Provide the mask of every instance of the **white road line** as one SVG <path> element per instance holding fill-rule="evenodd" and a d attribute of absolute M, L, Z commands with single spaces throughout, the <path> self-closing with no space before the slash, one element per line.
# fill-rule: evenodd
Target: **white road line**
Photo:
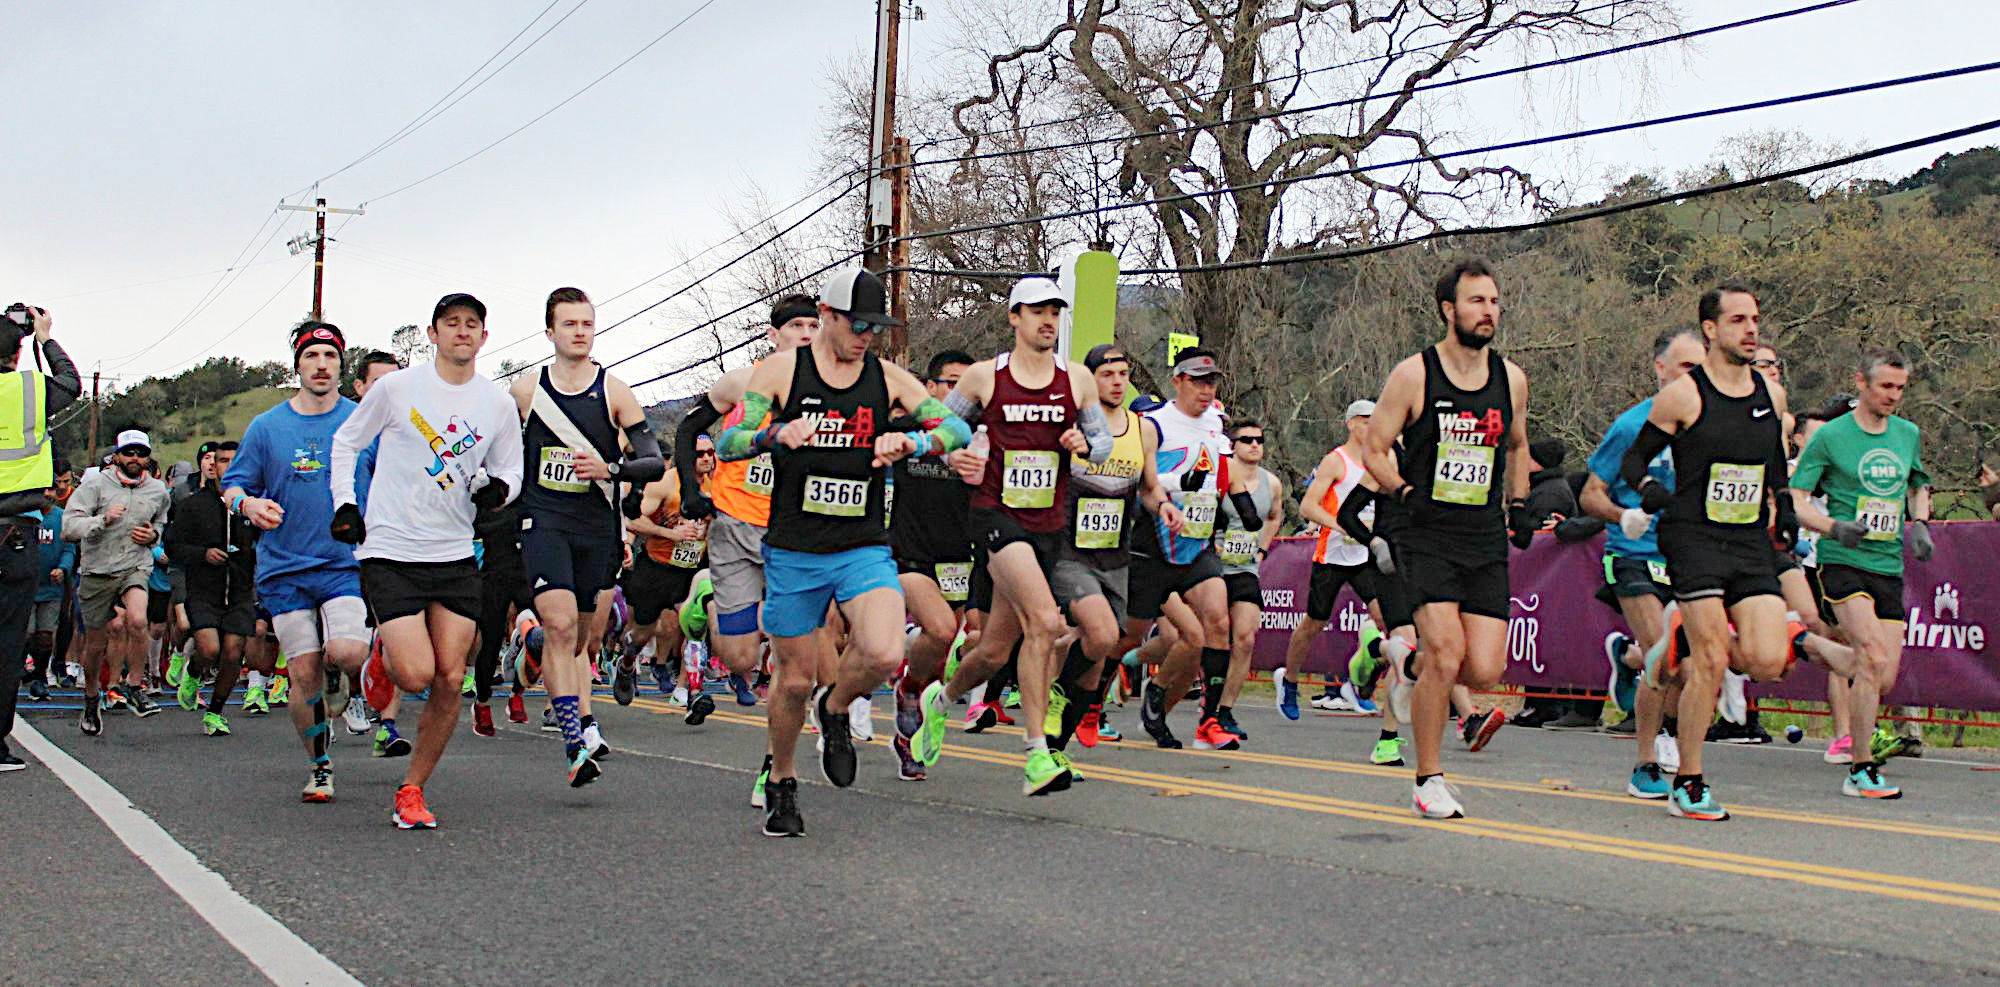
<path fill-rule="evenodd" d="M 275 985 L 361 985 L 358 980 L 239 893 L 105 780 L 55 745 L 24 720 L 17 720 L 12 735 L 71 789 L 142 862 Z"/>

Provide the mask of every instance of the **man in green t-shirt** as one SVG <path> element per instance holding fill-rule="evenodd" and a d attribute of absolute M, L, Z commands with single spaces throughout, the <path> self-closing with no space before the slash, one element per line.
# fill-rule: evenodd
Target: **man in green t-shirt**
<path fill-rule="evenodd" d="M 1919 561 L 1929 560 L 1935 548 L 1928 527 L 1931 505 L 1930 478 L 1921 465 L 1919 428 L 1896 415 L 1910 375 L 1901 357 L 1881 351 L 1867 357 L 1855 379 L 1860 398 L 1853 410 L 1818 429 L 1802 452 L 1790 483 L 1800 523 L 1826 536 L 1818 544 L 1818 591 L 1831 616 L 1856 649 L 1858 659 L 1849 693 L 1856 747 L 1864 729 L 1874 728 L 1881 698 L 1893 687 L 1899 667 L 1906 615 L 1903 599 L 1904 543 Z M 1901 740 L 1884 731 L 1876 731 L 1866 754 L 1857 749 L 1842 790 L 1845 795 L 1878 799 L 1899 798 L 1901 790 L 1881 779 L 1880 764 L 1898 751 Z M 1827 508 L 1821 511 L 1809 499 L 1815 493 L 1824 493 Z"/>

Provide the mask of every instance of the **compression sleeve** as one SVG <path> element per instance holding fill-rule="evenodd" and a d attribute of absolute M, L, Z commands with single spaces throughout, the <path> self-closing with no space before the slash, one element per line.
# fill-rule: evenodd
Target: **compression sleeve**
<path fill-rule="evenodd" d="M 1257 515 L 1255 501 L 1246 490 L 1230 494 L 1230 502 L 1245 531 L 1261 532 L 1265 519 Z"/>
<path fill-rule="evenodd" d="M 1078 426 L 1088 444 L 1087 460 L 1098 465 L 1107 461 L 1114 447 L 1115 437 L 1111 434 L 1101 406 L 1094 402 L 1080 412 Z"/>
<path fill-rule="evenodd" d="M 1668 448 L 1672 441 L 1672 436 L 1649 420 L 1640 430 L 1620 462 L 1620 478 L 1635 491 L 1640 490 L 1648 479 L 1648 466 L 1659 453 Z"/>
<path fill-rule="evenodd" d="M 674 459 L 682 490 L 699 490 L 699 482 L 696 464 L 696 444 L 698 437 L 706 432 L 722 415 L 707 396 L 703 395 L 688 412 L 676 431 L 674 446 Z"/>
<path fill-rule="evenodd" d="M 1336 520 L 1341 530 L 1357 543 L 1366 544 L 1373 534 L 1368 525 L 1362 522 L 1361 515 L 1367 505 L 1376 501 L 1377 493 L 1357 484 L 1342 501 L 1336 515 Z"/>
<path fill-rule="evenodd" d="M 971 430 L 962 418 L 952 413 L 943 401 L 927 396 L 914 412 L 921 428 L 908 433 L 917 446 L 920 454 L 933 453 L 940 455 L 962 448 L 970 441 Z"/>
<path fill-rule="evenodd" d="M 961 419 L 968 427 L 977 423 L 981 416 L 983 408 L 978 401 L 963 393 L 960 388 L 955 387 L 948 394 L 943 403 L 947 411 Z"/>
<path fill-rule="evenodd" d="M 630 453 L 614 471 L 614 479 L 638 487 L 664 476 L 665 464 L 660 447 L 647 422 L 643 420 L 624 428 L 623 433 L 630 446 Z"/>
<path fill-rule="evenodd" d="M 746 391 L 741 403 L 742 417 L 737 423 L 724 430 L 716 440 L 718 460 L 730 461 L 750 458 L 763 451 L 767 432 L 757 427 L 772 411 L 771 397 L 755 391 Z"/>

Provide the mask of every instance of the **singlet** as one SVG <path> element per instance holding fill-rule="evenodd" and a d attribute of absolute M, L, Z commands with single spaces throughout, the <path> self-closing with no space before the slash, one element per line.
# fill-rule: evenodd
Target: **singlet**
<path fill-rule="evenodd" d="M 718 462 L 711 479 L 709 496 L 716 509 L 739 521 L 758 527 L 769 527 L 774 476 L 772 454 L 765 452 L 749 459 Z M 721 420 L 725 428 L 741 425 L 745 411 L 740 400 Z M 761 429 L 770 424 L 771 417 L 768 413 L 754 428 Z"/>
<path fill-rule="evenodd" d="M 651 535 L 645 535 L 642 540 L 645 553 L 655 562 L 677 568 L 696 569 L 701 567 L 706 556 L 706 537 L 679 542 Z M 672 527 L 681 521 L 681 498 L 677 485 L 672 494 L 663 500 L 659 506 L 649 517 L 652 522 L 663 527 Z M 710 483 L 705 479 L 701 484 L 704 495 L 709 492 Z"/>
<path fill-rule="evenodd" d="M 1070 464 L 1069 509 L 1071 532 L 1069 547 L 1072 555 L 1105 572 L 1124 567 L 1129 563 L 1129 535 L 1136 510 L 1135 492 L 1143 477 L 1143 434 L 1140 416 L 1126 408 L 1119 411 L 1125 418 L 1125 433 L 1115 437 L 1112 452 L 1104 463 L 1091 463 L 1086 459 L 1072 459 Z"/>
<path fill-rule="evenodd" d="M 816 423 L 815 435 L 798 449 L 780 451 L 773 461 L 777 466 L 766 545 L 799 552 L 828 553 L 888 543 L 884 512 L 886 470 L 872 466 L 878 425 L 890 422 L 890 401 L 884 373 L 876 355 L 867 354 L 855 383 L 843 389 L 830 385 L 819 374 L 811 347 L 796 349 L 796 363 L 784 408 L 773 422 L 778 426 L 803 417 Z"/>
<path fill-rule="evenodd" d="M 1700 397 L 1702 410 L 1696 420 L 1672 439 L 1676 476 L 1675 491 L 1661 518 L 1661 529 L 1699 530 L 1706 537 L 1763 538 L 1769 515 L 1765 486 L 1767 465 L 1780 451 L 1781 424 L 1763 376 L 1752 372 L 1753 391 L 1742 398 L 1726 396 L 1714 386 L 1703 366 L 1689 372 Z"/>
<path fill-rule="evenodd" d="M 972 557 L 972 545 L 966 519 L 973 489 L 946 465 L 942 457 L 929 455 L 898 460 L 892 472 L 897 507 L 890 519 L 892 545 L 897 559 L 927 565 L 942 563 L 969 563 Z"/>
<path fill-rule="evenodd" d="M 618 537 L 618 514 L 600 483 L 575 477 L 573 445 L 563 440 L 532 403 L 523 430 L 524 482 L 520 497 L 524 523 L 591 537 Z M 591 384 L 578 394 L 566 394 L 555 386 L 545 366 L 537 380 L 538 397 L 547 397 L 567 418 L 566 427 L 572 427 L 588 441 L 594 453 L 608 465 L 622 460 L 618 432 L 610 416 L 605 369 L 599 367 Z"/>
<path fill-rule="evenodd" d="M 1171 401 L 1144 415 L 1158 427 L 1160 439 L 1156 456 L 1156 471 L 1167 494 L 1185 515 L 1186 524 L 1179 535 L 1173 534 L 1159 517 L 1152 518 L 1151 537 L 1135 541 L 1134 552 L 1157 556 L 1173 565 L 1189 565 L 1210 545 L 1216 526 L 1222 493 L 1229 485 L 1228 445 L 1221 412 L 1212 406 L 1197 416 L 1188 416 Z M 1206 473 L 1201 485 L 1194 492 L 1182 489 L 1183 477 L 1190 472 Z"/>
<path fill-rule="evenodd" d="M 1079 415 L 1066 365 L 1056 362 L 1050 383 L 1030 389 L 1017 381 L 1010 367 L 1011 352 L 996 357 L 992 398 L 986 405 L 983 418 L 991 445 L 986 472 L 970 501 L 973 508 L 999 510 L 1011 516 L 1023 529 L 1033 533 L 1059 532 L 1067 523 L 1068 452 L 1059 443 L 1060 434 L 1076 424 Z"/>
<path fill-rule="evenodd" d="M 1258 574 L 1259 568 L 1256 555 L 1261 543 L 1260 535 L 1265 519 L 1269 515 L 1275 487 L 1268 472 L 1260 467 L 1249 467 L 1255 471 L 1247 491 L 1253 502 L 1257 514 L 1252 518 L 1238 518 L 1233 500 L 1225 499 L 1221 503 L 1222 524 L 1215 541 L 1217 553 L 1223 564 L 1225 574 L 1238 573 Z"/>
<path fill-rule="evenodd" d="M 1445 373 L 1435 344 L 1421 353 L 1425 377 L 1423 402 L 1400 436 L 1405 449 L 1404 479 L 1414 487 L 1408 496 L 1409 522 L 1403 538 L 1455 553 L 1473 552 L 1481 562 L 1507 558 L 1506 531 L 1502 502 L 1506 453 L 1505 440 L 1513 419 L 1513 405 L 1505 361 L 1490 349 L 1486 354 L 1486 381 L 1477 391 L 1458 388 Z"/>
<path fill-rule="evenodd" d="M 1313 557 L 1313 562 L 1344 566 L 1358 566 L 1370 561 L 1368 549 L 1355 541 L 1336 526 L 1321 528 L 1317 536 Z M 1330 515 L 1338 517 L 1340 506 L 1360 484 L 1365 472 L 1364 463 L 1344 451 L 1344 447 L 1336 447 L 1335 451 L 1342 459 L 1344 466 L 1342 480 L 1329 486 L 1319 505 Z M 1370 504 L 1362 510 L 1362 520 L 1373 526 L 1375 504 Z"/>

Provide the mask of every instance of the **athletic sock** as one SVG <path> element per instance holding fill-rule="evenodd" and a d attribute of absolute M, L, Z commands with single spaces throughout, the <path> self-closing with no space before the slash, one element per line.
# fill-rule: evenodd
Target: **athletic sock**
<path fill-rule="evenodd" d="M 1703 777 L 1701 774 L 1684 774 L 1676 773 L 1673 782 L 1673 787 L 1678 788 L 1687 787 L 1697 782 L 1701 782 Z"/>
<path fill-rule="evenodd" d="M 1378 740 L 1384 741 L 1396 739 L 1398 735 L 1397 731 L 1385 729 L 1379 731 L 1379 735 Z"/>
<path fill-rule="evenodd" d="M 583 747 L 578 697 L 570 696 L 558 696 L 551 700 L 554 716 L 564 738 L 566 754 L 572 761 Z"/>
<path fill-rule="evenodd" d="M 1202 720 L 1215 716 L 1221 700 L 1230 661 L 1230 652 L 1226 649 L 1204 647 L 1201 653 L 1201 667 L 1205 680 L 1202 698 Z"/>
<path fill-rule="evenodd" d="M 1416 784 L 1419 788 L 1426 783 L 1430 779 L 1442 777 L 1442 772 L 1429 774 L 1419 774 L 1416 778 Z"/>
<path fill-rule="evenodd" d="M 1079 695 L 1081 690 L 1076 684 L 1093 664 L 1083 650 L 1081 641 L 1070 644 L 1063 666 L 1057 679 L 1057 684 L 1063 687 L 1065 694 L 1073 697 Z"/>
<path fill-rule="evenodd" d="M 320 765 L 330 764 L 330 758 L 327 753 L 328 739 L 328 728 L 323 690 L 311 698 L 307 703 L 312 722 L 305 730 L 305 734 L 313 763 Z"/>
<path fill-rule="evenodd" d="M 594 714 L 585 714 L 580 717 L 579 725 L 581 729 L 586 730 L 596 725 L 596 719 Z"/>

